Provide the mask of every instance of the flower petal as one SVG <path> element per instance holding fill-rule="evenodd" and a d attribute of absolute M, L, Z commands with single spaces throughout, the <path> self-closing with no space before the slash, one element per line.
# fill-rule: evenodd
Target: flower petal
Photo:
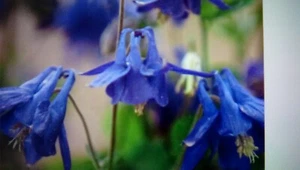
<path fill-rule="evenodd" d="M 250 162 L 248 158 L 244 156 L 241 159 L 239 156 L 237 152 L 237 147 L 235 144 L 235 137 L 222 137 L 219 144 L 219 163 L 222 169 L 229 170 L 250 170 Z"/>
<path fill-rule="evenodd" d="M 219 130 L 219 134 L 223 136 L 237 136 L 237 135 L 246 133 L 251 127 L 251 123 L 250 119 L 240 112 L 239 107 L 238 109 L 238 104 L 233 101 L 233 98 L 231 94 L 230 88 L 224 83 L 219 74 L 215 74 L 214 84 L 217 88 L 221 103 L 220 108 L 221 121 L 221 125 Z"/>
<path fill-rule="evenodd" d="M 126 76 L 126 77 L 121 78 L 124 80 L 122 80 L 124 84 L 124 91 L 123 91 L 121 96 L 120 101 L 125 103 L 127 104 L 134 105 L 139 104 L 146 103 L 149 99 L 154 98 L 153 89 L 150 85 L 147 78 L 142 75 L 137 71 L 131 70 Z"/>
<path fill-rule="evenodd" d="M 158 1 L 160 0 L 133 0 L 135 1 L 132 1 L 138 5 L 147 5 Z"/>
<path fill-rule="evenodd" d="M 33 93 L 37 92 L 38 89 L 40 85 L 44 80 L 47 76 L 48 77 L 51 72 L 56 70 L 59 68 L 55 67 L 49 67 L 47 68 L 42 72 L 34 78 L 22 84 L 20 87 L 31 91 Z"/>
<path fill-rule="evenodd" d="M 136 70 L 139 70 L 142 64 L 141 56 L 140 51 L 140 42 L 141 38 L 142 37 L 138 36 L 136 38 L 135 33 L 136 32 L 132 32 L 130 35 L 130 51 L 127 58 L 126 63 L 127 64 L 131 67 Z"/>
<path fill-rule="evenodd" d="M 208 78 L 210 78 L 214 76 L 214 74 L 212 73 L 199 72 L 191 70 L 185 69 L 182 68 L 177 66 L 170 63 L 167 63 L 163 69 L 164 72 L 171 71 L 177 72 L 181 74 L 187 74 L 197 76 Z"/>
<path fill-rule="evenodd" d="M 205 81 L 203 80 L 201 80 L 199 84 L 199 89 L 198 96 L 203 109 L 203 115 L 197 122 L 193 129 L 184 141 L 184 143 L 188 146 L 193 146 L 196 142 L 202 138 L 212 125 L 218 115 L 218 111 L 215 105 L 210 97 L 207 92 L 205 88 Z"/>
<path fill-rule="evenodd" d="M 21 107 L 16 108 L 14 112 L 14 114 L 18 120 L 24 124 L 25 125 L 31 125 L 33 117 L 38 105 L 42 101 L 50 100 L 50 98 L 62 73 L 62 68 L 59 68 L 55 71 L 57 72 L 53 72 L 45 79 L 43 81 L 40 85 L 39 89 L 33 97 L 31 101 L 27 104 Z"/>
<path fill-rule="evenodd" d="M 187 0 L 187 4 L 189 9 L 195 14 L 200 14 L 201 8 L 201 0 Z"/>
<path fill-rule="evenodd" d="M 106 63 L 95 68 L 86 72 L 80 73 L 78 74 L 83 75 L 88 75 L 86 76 L 95 75 L 101 73 L 108 68 L 114 64 L 114 61 L 109 61 L 111 62 Z"/>
<path fill-rule="evenodd" d="M 124 76 L 129 72 L 131 67 L 124 65 L 115 64 L 108 68 L 100 74 L 99 73 L 98 77 L 89 84 L 90 87 L 98 87 L 107 85 L 115 81 Z"/>
<path fill-rule="evenodd" d="M 42 156 L 38 153 L 37 152 L 33 143 L 32 142 L 32 138 L 29 136 L 25 139 L 24 144 L 24 153 L 26 161 L 26 163 L 30 165 L 34 165 L 36 162 L 42 158 Z"/>
<path fill-rule="evenodd" d="M 27 102 L 32 98 L 33 94 L 32 95 L 29 91 L 22 88 L 16 87 L 8 87 L 6 88 L 0 88 L 0 117 L 6 112 L 14 107 L 19 104 Z"/>
<path fill-rule="evenodd" d="M 133 31 L 133 30 L 129 28 L 124 28 L 126 29 L 123 29 L 120 36 L 120 40 L 116 51 L 116 58 L 115 63 L 120 64 L 125 64 L 126 60 L 126 50 L 127 52 L 126 45 L 126 36 L 128 33 Z"/>
<path fill-rule="evenodd" d="M 113 105 L 118 103 L 120 101 L 124 91 L 125 87 L 125 78 L 120 78 L 122 79 L 119 79 L 112 83 L 107 86 L 106 91 L 107 95 L 111 97 L 112 99 L 111 103 L 113 104 Z"/>
<path fill-rule="evenodd" d="M 67 137 L 66 131 L 64 126 L 63 124 L 59 135 L 59 142 L 61 153 L 62 158 L 63 160 L 64 166 L 64 170 L 70 170 L 71 168 L 71 156 L 68 142 Z"/>
<path fill-rule="evenodd" d="M 163 107 L 167 105 L 169 101 L 168 96 L 167 89 L 166 78 L 164 74 L 162 73 L 163 74 L 159 74 L 156 76 L 150 77 L 148 78 L 149 82 L 153 89 L 154 97 L 155 101 L 161 106 Z"/>
<path fill-rule="evenodd" d="M 48 128 L 50 121 L 50 116 L 49 111 L 50 101 L 42 101 L 38 106 L 38 107 L 34 115 L 33 126 L 32 124 L 32 129 L 37 135 L 42 136 Z"/>
<path fill-rule="evenodd" d="M 204 155 L 208 147 L 208 142 L 205 137 L 204 139 L 199 140 L 196 144 L 191 147 L 187 147 L 186 152 L 185 152 L 182 164 L 181 170 L 193 170 L 199 162 Z"/>

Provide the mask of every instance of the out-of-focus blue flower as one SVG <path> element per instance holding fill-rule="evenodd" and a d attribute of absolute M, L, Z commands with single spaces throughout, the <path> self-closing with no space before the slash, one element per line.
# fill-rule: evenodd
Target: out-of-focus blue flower
<path fill-rule="evenodd" d="M 134 0 L 135 3 L 139 6 L 138 11 L 141 12 L 147 12 L 155 8 L 158 8 L 162 13 L 171 17 L 175 21 L 179 21 L 183 20 L 187 18 L 189 14 L 189 12 L 191 12 L 197 15 L 201 13 L 201 0 Z M 210 0 L 210 2 L 217 6 L 219 8 L 224 10 L 229 8 L 230 7 L 221 0 Z"/>
<path fill-rule="evenodd" d="M 186 70 L 169 63 L 164 64 L 162 59 L 159 55 L 157 49 L 153 30 L 149 27 L 142 28 L 144 29 L 134 31 L 130 29 L 124 29 L 121 34 L 120 41 L 116 53 L 116 60 L 109 62 L 82 74 L 83 75 L 92 75 L 99 74 L 97 78 L 92 82 L 90 84 L 91 87 L 96 87 L 108 85 L 106 92 L 112 99 L 112 103 L 115 104 L 121 102 L 142 107 L 146 104 L 148 100 L 153 99 L 161 106 L 165 106 L 168 104 L 168 100 L 165 73 L 168 71 L 174 71 L 183 74 L 189 74 L 206 77 L 211 77 L 212 73 L 204 73 L 188 70 Z M 148 38 L 148 51 L 145 59 L 143 61 L 140 52 L 140 39 L 144 36 Z M 130 31 L 130 52 L 126 56 L 126 46 L 125 41 L 126 36 Z"/>
<path fill-rule="evenodd" d="M 65 115 L 68 95 L 75 81 L 75 76 L 73 71 L 67 70 L 63 71 L 62 67 L 49 67 L 32 80 L 26 82 L 19 87 L 9 88 L 1 88 L 0 91 L 1 96 L 0 104 L 1 112 L 3 113 L 0 117 L 0 130 L 5 134 L 13 138 L 11 142 L 14 147 L 19 143 L 19 150 L 23 145 L 23 149 L 27 164 L 30 165 L 34 164 L 43 157 L 56 154 L 55 145 L 56 139 L 59 137 L 61 151 L 65 169 L 70 169 L 71 164 L 70 153 L 63 123 Z M 68 76 L 68 77 L 61 90 L 54 100 L 50 101 L 58 81 L 63 76 Z M 15 98 L 20 95 L 20 100 Z"/>
<path fill-rule="evenodd" d="M 202 79 L 199 84 L 199 92 L 198 90 L 199 99 L 203 109 L 203 115 L 199 120 L 191 132 L 184 141 L 185 145 L 188 147 L 185 156 L 182 167 L 182 169 L 189 170 L 195 167 L 206 151 L 209 146 L 212 150 L 213 155 L 217 150 L 218 152 L 220 165 L 222 169 L 250 169 L 249 160 L 245 159 L 249 157 L 251 163 L 257 157 L 256 153 L 263 151 L 264 135 L 264 102 L 261 100 L 253 96 L 244 88 L 239 84 L 229 69 L 223 69 L 220 74 L 216 73 L 214 78 L 215 94 L 219 96 L 220 100 L 220 107 L 217 108 L 207 91 L 205 82 Z"/>
<path fill-rule="evenodd" d="M 259 59 L 250 61 L 247 63 L 244 75 L 245 77 L 245 81 L 248 88 L 252 91 L 255 96 L 260 98 L 264 99 L 264 68 L 263 59 L 261 58 Z"/>
<path fill-rule="evenodd" d="M 61 7 L 58 11 L 56 17 L 56 25 L 64 30 L 71 43 L 77 44 L 80 43 L 96 45 L 98 46 L 101 35 L 105 29 L 118 14 L 118 0 L 76 0 L 72 3 Z"/>

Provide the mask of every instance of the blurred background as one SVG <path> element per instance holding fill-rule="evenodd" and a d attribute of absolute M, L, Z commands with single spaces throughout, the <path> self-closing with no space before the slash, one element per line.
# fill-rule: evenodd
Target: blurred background
<path fill-rule="evenodd" d="M 51 65 L 60 65 L 66 68 L 73 68 L 77 71 L 85 71 L 113 59 L 117 32 L 118 0 L 97 1 L 95 5 L 87 5 L 79 0 L 0 0 L 0 87 L 16 86 L 33 77 L 45 68 Z M 250 63 L 263 60 L 263 51 L 262 0 L 256 0 L 232 12 L 216 18 L 209 22 L 208 36 L 209 58 L 212 70 L 224 67 L 229 67 L 234 70 L 241 79 L 243 83 L 247 83 L 243 78 Z M 198 16 L 191 14 L 185 22 L 179 24 L 169 20 L 159 18 L 158 9 L 146 14 L 136 13 L 136 7 L 131 0 L 126 0 L 125 27 L 138 28 L 148 25 L 155 27 L 157 46 L 162 57 L 175 64 L 180 64 L 176 50 L 195 51 L 200 57 L 202 53 L 201 34 L 201 23 Z M 120 145 L 119 163 L 125 162 L 123 167 L 118 169 L 125 169 L 126 166 L 130 167 L 130 157 L 135 159 L 143 152 L 151 152 L 138 144 L 150 139 L 144 137 L 142 121 L 148 122 L 148 130 L 157 135 L 152 136 L 151 140 L 160 141 L 151 143 L 153 154 L 144 157 L 155 157 L 159 152 L 161 156 L 158 160 L 168 162 L 167 150 L 161 151 L 160 142 L 164 142 L 164 136 L 173 134 L 165 128 L 155 124 L 154 108 L 146 111 L 150 113 L 139 120 L 133 113 L 133 108 L 126 106 L 122 106 L 119 112 L 119 135 L 116 145 Z M 105 93 L 105 88 L 92 89 L 85 86 L 95 77 L 83 77 L 77 76 L 77 81 L 73 89 L 72 94 L 85 116 L 92 137 L 92 141 L 101 158 L 105 162 L 110 140 L 110 121 L 112 105 L 110 103 L 110 99 Z M 69 105 L 65 121 L 73 163 L 73 169 L 94 169 L 88 155 L 87 142 L 82 124 L 73 107 Z M 0 170 L 27 168 L 22 153 L 8 145 L 9 139 L 1 134 L 0 145 Z M 60 154 L 55 156 L 44 158 L 30 169 L 62 169 Z M 263 83 L 254 88 L 253 93 L 259 95 L 256 89 L 263 88 Z M 163 165 L 155 169 L 168 169 L 169 165 Z M 126 169 L 146 169 L 136 164 L 136 167 Z M 130 150 L 140 150 L 138 154 L 133 154 Z M 124 115 L 129 123 L 122 122 Z M 174 76 L 172 80 L 176 81 L 179 77 Z M 169 126 L 173 126 L 174 122 L 169 122 Z M 129 159 L 123 159 L 124 155 Z M 123 133 L 123 129 L 128 129 Z"/>

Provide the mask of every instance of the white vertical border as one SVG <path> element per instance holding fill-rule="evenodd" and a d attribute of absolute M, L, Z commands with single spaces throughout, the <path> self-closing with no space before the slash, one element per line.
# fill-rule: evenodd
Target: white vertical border
<path fill-rule="evenodd" d="M 300 169 L 300 79 L 300 0 L 264 0 L 263 3 L 264 36 L 265 90 L 265 99 L 266 137 L 265 144 L 266 148 L 265 152 L 266 168 L 268 170 L 296 170 Z"/>

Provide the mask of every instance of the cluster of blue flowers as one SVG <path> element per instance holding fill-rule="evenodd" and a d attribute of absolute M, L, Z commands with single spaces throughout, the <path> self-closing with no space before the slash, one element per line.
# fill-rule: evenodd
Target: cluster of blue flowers
<path fill-rule="evenodd" d="M 55 144 L 58 138 L 65 169 L 71 169 L 71 159 L 66 132 L 64 125 L 64 121 L 66 110 L 68 95 L 72 88 L 75 81 L 75 73 L 71 70 L 65 70 L 61 67 L 49 67 L 37 76 L 18 87 L 12 87 L 0 88 L 0 130 L 5 134 L 12 138 L 11 142 L 15 148 L 18 144 L 19 150 L 23 150 L 28 165 L 32 165 L 42 158 L 56 154 Z M 59 78 L 66 78 L 65 82 L 60 90 L 56 89 Z M 54 99 L 52 98 L 55 93 L 57 93 Z"/>
<path fill-rule="evenodd" d="M 170 16 L 173 20 L 178 21 L 184 20 L 185 19 L 189 16 L 189 12 L 191 12 L 198 15 L 201 13 L 201 1 L 199 0 L 134 0 L 135 3 L 139 6 L 138 9 L 139 12 L 147 12 L 153 9 L 158 8 L 164 14 Z M 229 9 L 229 6 L 221 0 L 210 0 L 211 3 L 215 5 L 219 8 L 223 10 Z"/>

